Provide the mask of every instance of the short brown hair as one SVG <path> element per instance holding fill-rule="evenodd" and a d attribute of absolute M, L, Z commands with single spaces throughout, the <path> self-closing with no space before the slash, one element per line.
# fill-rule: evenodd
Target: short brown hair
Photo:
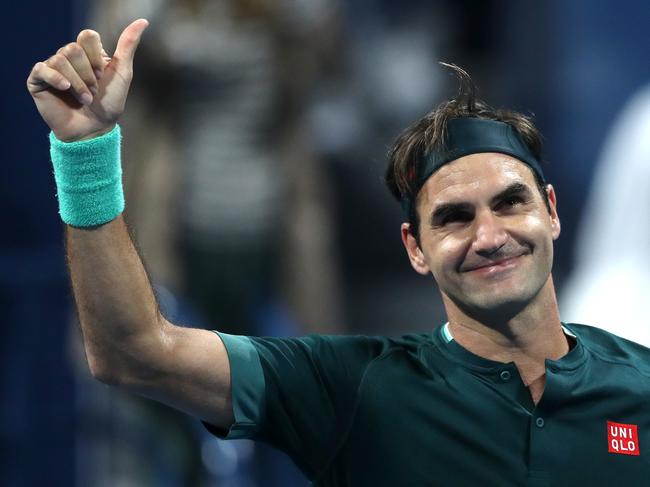
<path fill-rule="evenodd" d="M 417 184 L 417 161 L 421 160 L 432 151 L 441 149 L 444 145 L 447 123 L 450 119 L 462 117 L 472 117 L 503 122 L 512 126 L 519 134 L 537 160 L 542 162 L 542 136 L 533 123 L 532 118 L 518 112 L 506 109 L 495 109 L 476 97 L 477 89 L 468 73 L 457 65 L 446 63 L 439 63 L 453 71 L 459 79 L 460 87 L 455 97 L 442 103 L 422 118 L 414 123 L 400 134 L 389 153 L 389 160 L 385 175 L 385 181 L 390 191 L 400 203 L 407 199 L 413 202 L 409 207 L 408 220 L 411 224 L 411 233 L 419 240 L 419 220 L 415 204 L 419 188 Z M 534 171 L 538 188 L 549 212 L 550 206 L 546 195 L 544 183 Z"/>

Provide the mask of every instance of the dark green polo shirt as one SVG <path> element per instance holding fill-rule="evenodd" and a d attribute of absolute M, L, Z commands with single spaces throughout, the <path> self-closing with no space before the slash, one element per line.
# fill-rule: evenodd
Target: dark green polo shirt
<path fill-rule="evenodd" d="M 546 388 L 536 408 L 513 363 L 498 363 L 477 356 L 445 337 L 442 326 L 430 333 L 406 335 L 398 338 L 354 336 L 310 336 L 299 338 L 256 338 L 220 334 L 229 353 L 235 421 L 226 438 L 252 438 L 270 443 L 288 454 L 315 485 L 326 486 L 631 486 L 650 485 L 650 349 L 586 325 L 565 324 L 565 329 L 576 336 L 576 345 L 560 361 L 546 360 Z"/>

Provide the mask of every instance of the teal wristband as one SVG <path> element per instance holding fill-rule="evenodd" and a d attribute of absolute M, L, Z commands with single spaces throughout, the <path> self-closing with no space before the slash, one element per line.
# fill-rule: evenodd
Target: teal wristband
<path fill-rule="evenodd" d="M 106 134 L 92 139 L 67 143 L 57 139 L 52 131 L 49 136 L 50 142 L 50 152 L 56 182 L 60 216 L 64 222 L 74 226 L 83 227 L 95 226 L 113 220 L 124 210 L 124 197 L 121 176 L 120 148 L 121 136 L 120 127 L 116 124 L 115 128 Z"/>

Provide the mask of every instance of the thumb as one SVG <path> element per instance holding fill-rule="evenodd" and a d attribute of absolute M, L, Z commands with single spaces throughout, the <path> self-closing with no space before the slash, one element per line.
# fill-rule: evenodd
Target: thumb
<path fill-rule="evenodd" d="M 149 23 L 146 19 L 138 19 L 126 27 L 119 37 L 113 59 L 115 61 L 122 67 L 132 68 L 134 56 L 144 30 L 148 27 Z"/>

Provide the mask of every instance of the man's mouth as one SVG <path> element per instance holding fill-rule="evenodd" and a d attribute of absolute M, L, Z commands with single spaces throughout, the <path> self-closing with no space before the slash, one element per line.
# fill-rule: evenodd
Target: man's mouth
<path fill-rule="evenodd" d="M 511 257 L 505 259 L 501 259 L 496 261 L 487 262 L 476 267 L 470 269 L 465 272 L 492 273 L 511 268 L 517 265 L 519 261 L 519 259 L 522 255 Z"/>

